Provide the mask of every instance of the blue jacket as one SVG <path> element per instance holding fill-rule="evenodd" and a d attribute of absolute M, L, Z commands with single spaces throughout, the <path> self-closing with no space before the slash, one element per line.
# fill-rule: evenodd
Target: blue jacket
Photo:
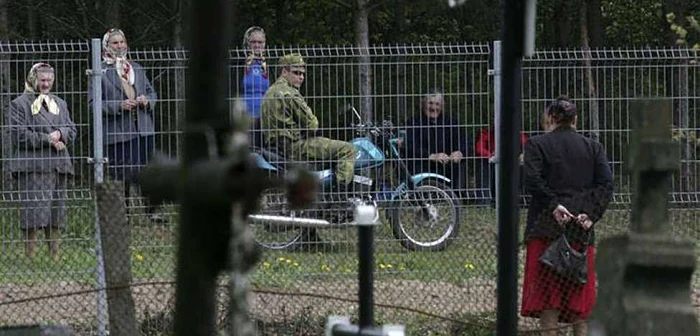
<path fill-rule="evenodd" d="M 259 60 L 255 60 L 250 66 L 246 68 L 242 81 L 243 96 L 246 104 L 248 115 L 254 119 L 260 119 L 260 108 L 262 103 L 262 99 L 270 84 L 268 76 L 263 71 L 261 64 Z"/>

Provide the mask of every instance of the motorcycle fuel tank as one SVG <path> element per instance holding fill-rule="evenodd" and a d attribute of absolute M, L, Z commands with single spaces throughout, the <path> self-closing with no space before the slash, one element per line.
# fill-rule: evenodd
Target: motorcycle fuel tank
<path fill-rule="evenodd" d="M 355 169 L 369 168 L 378 166 L 383 163 L 385 158 L 384 154 L 370 139 L 366 138 L 354 138 L 351 142 L 355 147 L 357 152 L 355 159 Z"/>

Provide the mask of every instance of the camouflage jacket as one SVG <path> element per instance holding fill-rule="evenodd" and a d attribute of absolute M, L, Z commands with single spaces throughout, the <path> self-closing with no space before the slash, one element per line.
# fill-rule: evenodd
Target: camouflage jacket
<path fill-rule="evenodd" d="M 319 125 L 317 118 L 302 96 L 298 89 L 294 88 L 285 78 L 279 78 L 268 90 L 262 99 L 261 114 L 261 124 L 264 131 L 265 140 L 269 144 L 274 144 L 280 141 L 288 141 L 295 142 L 305 138 L 312 134 L 315 134 Z"/>

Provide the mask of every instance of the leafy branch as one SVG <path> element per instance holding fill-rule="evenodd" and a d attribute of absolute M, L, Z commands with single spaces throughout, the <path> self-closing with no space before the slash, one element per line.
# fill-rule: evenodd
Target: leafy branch
<path fill-rule="evenodd" d="M 689 29 L 691 29 L 700 35 L 700 25 L 697 20 L 694 16 L 689 16 L 685 17 L 685 22 L 680 22 L 674 13 L 667 13 L 666 16 L 666 20 L 670 25 L 670 29 L 677 35 L 676 44 L 681 45 L 688 45 L 693 42 L 688 42 Z M 700 41 L 694 43 L 692 47 L 693 50 L 700 50 Z"/>

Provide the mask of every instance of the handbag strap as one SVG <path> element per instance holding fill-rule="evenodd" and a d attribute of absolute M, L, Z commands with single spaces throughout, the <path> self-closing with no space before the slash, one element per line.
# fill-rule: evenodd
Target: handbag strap
<path fill-rule="evenodd" d="M 582 246 L 585 247 L 589 246 L 590 244 L 592 233 L 591 235 L 591 230 L 585 230 L 585 241 L 582 242 Z M 564 236 L 567 241 L 570 241 L 569 237 L 566 233 L 567 230 L 565 226 L 562 231 L 562 235 Z"/>

